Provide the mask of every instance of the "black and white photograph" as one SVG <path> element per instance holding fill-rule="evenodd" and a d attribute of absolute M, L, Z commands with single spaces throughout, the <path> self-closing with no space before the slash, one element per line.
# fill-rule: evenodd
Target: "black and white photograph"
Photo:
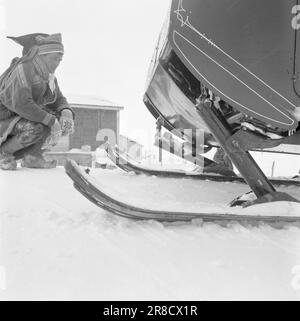
<path fill-rule="evenodd" d="M 199 318 L 200 308 L 187 302 L 220 301 L 300 301 L 300 3 L 295 0 L 53 0 L 0 0 L 0 301 L 106 301 L 108 305 L 98 311 L 99 317 L 186 316 Z M 168 306 L 122 307 L 121 302 L 170 302 Z M 176 306 L 175 301 L 188 303 Z M 118 307 L 110 303 L 118 300 Z"/>

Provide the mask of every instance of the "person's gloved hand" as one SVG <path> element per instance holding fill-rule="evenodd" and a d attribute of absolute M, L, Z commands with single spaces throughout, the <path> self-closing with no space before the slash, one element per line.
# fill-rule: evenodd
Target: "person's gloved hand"
<path fill-rule="evenodd" d="M 50 134 L 47 138 L 43 146 L 44 149 L 47 149 L 54 146 L 58 143 L 59 139 L 62 135 L 62 129 L 59 121 L 56 119 L 54 124 L 51 126 L 50 130 Z"/>
<path fill-rule="evenodd" d="M 67 109 L 66 109 L 61 112 L 61 115 L 59 119 L 59 124 L 60 122 L 62 132 L 62 136 L 66 136 L 66 135 L 74 133 L 74 123 L 73 116 L 71 111 Z"/>
<path fill-rule="evenodd" d="M 62 131 L 62 128 L 60 122 L 56 119 L 54 123 L 51 128 L 51 136 L 60 136 Z"/>
<path fill-rule="evenodd" d="M 60 122 L 56 119 L 54 124 L 51 128 L 51 136 L 50 134 L 51 140 L 51 145 L 55 146 L 58 142 L 59 139 L 62 135 L 62 128 Z"/>

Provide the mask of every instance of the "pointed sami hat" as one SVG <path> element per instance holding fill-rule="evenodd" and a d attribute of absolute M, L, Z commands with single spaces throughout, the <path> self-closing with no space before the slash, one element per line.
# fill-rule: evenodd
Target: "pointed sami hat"
<path fill-rule="evenodd" d="M 33 34 L 22 35 L 24 36 L 14 37 L 8 36 L 7 38 L 11 39 L 22 46 L 23 48 L 22 54 L 25 55 L 29 52 L 32 47 L 38 46 L 40 55 L 45 54 L 56 52 L 63 53 L 64 49 L 62 43 L 62 38 L 60 33 L 55 34 L 51 35 L 43 33 L 31 33 Z"/>

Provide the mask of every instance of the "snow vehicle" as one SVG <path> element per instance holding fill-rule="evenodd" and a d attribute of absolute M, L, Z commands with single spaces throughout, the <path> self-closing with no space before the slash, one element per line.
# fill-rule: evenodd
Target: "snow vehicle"
<path fill-rule="evenodd" d="M 238 213 L 233 210 L 221 213 L 168 212 L 139 208 L 113 198 L 103 192 L 90 176 L 85 174 L 74 162 L 68 161 L 65 166 L 66 171 L 73 181 L 76 188 L 86 197 L 97 205 L 115 214 L 132 218 L 166 220 L 189 220 L 196 218 L 212 221 L 219 220 L 289 221 L 300 221 L 300 216 L 259 215 L 259 208 L 261 204 L 280 201 L 290 204 L 297 204 L 300 200 L 284 192 L 277 191 L 249 153 L 255 151 L 300 144 L 299 108 L 300 104 L 299 52 L 298 12 L 300 8 L 291 0 L 266 1 L 252 0 L 237 1 L 172 0 L 170 8 L 159 38 L 150 66 L 143 102 L 156 120 L 163 119 L 162 126 L 191 145 L 196 144 L 197 152 L 204 154 L 213 147 L 221 147 L 226 153 L 252 191 L 251 197 L 238 197 L 231 202 L 232 206 L 242 205 L 257 208 L 258 214 L 245 215 L 245 207 Z"/>
<path fill-rule="evenodd" d="M 300 145 L 300 127 L 296 116 L 297 106 L 300 106 L 300 90 L 299 67 L 300 56 L 297 18 L 298 8 L 293 1 L 280 0 L 275 3 L 271 0 L 262 1 L 256 0 L 249 0 L 237 2 L 231 0 L 207 2 L 203 0 L 173 0 L 167 18 L 160 34 L 150 67 L 144 99 L 144 103 L 155 118 L 164 118 L 163 126 L 174 134 L 192 143 L 193 139 L 197 138 L 197 130 L 201 129 L 201 142 L 196 145 L 213 146 L 221 146 L 257 197 L 255 202 L 278 200 L 276 191 L 248 151 L 275 147 L 284 144 Z"/>

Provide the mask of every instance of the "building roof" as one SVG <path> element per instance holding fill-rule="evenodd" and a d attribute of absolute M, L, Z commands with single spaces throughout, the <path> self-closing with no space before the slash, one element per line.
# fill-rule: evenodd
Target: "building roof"
<path fill-rule="evenodd" d="M 70 105 L 75 108 L 84 108 L 103 109 L 116 110 L 120 110 L 124 109 L 124 107 L 111 101 L 104 99 L 101 97 L 93 95 L 71 94 L 65 94 L 66 97 Z"/>

